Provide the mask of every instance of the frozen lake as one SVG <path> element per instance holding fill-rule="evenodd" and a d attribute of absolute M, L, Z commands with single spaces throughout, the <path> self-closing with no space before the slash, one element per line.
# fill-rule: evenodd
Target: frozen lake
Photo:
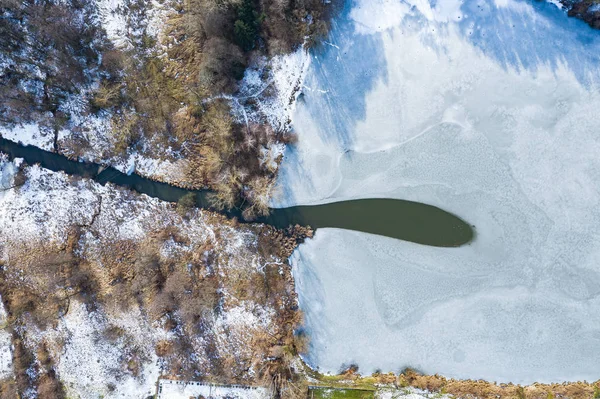
<path fill-rule="evenodd" d="M 279 178 L 283 194 L 277 205 L 286 206 L 368 197 L 388 197 L 429 203 L 453 213 L 476 226 L 477 238 L 471 245 L 453 249 L 428 247 L 383 237 L 335 229 L 321 229 L 295 252 L 292 259 L 301 306 L 312 341 L 305 360 L 322 371 L 336 372 L 346 365 L 357 364 L 361 372 L 398 371 L 407 366 L 452 377 L 526 383 L 600 378 L 600 109 L 600 33 L 569 17 L 552 4 L 529 1 L 438 1 L 356 0 L 337 18 L 327 45 L 313 55 L 302 94 L 293 116 L 294 127 L 301 140 L 288 152 Z"/>

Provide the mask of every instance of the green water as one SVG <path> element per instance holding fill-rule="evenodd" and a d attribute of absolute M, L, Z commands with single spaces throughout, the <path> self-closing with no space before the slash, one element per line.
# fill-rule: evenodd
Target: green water
<path fill-rule="evenodd" d="M 294 224 L 310 226 L 314 229 L 330 227 L 345 229 L 385 236 L 431 246 L 446 247 L 454 247 L 469 243 L 474 237 L 474 232 L 470 225 L 456 216 L 439 208 L 427 204 L 395 199 L 360 199 L 335 202 L 326 204 L 273 209 L 268 217 L 256 220 L 256 222 L 266 223 L 281 229 Z M 6 153 L 13 158 L 20 157 L 30 164 L 39 163 L 42 167 L 55 171 L 63 171 L 69 174 L 91 178 L 102 184 L 109 182 L 165 201 L 176 202 L 190 191 L 163 183 L 156 182 L 142 177 L 136 174 L 127 175 L 113 168 L 102 168 L 97 164 L 70 160 L 61 155 L 30 146 L 23 146 L 0 137 L 0 151 Z M 207 196 L 208 190 L 191 191 L 196 194 L 196 206 L 211 209 Z M 241 210 L 233 209 L 222 213 L 241 220 Z"/>
<path fill-rule="evenodd" d="M 279 209 L 274 209 L 265 222 L 278 227 L 284 227 L 290 224 L 308 225 L 314 228 L 323 228 L 328 227 L 345 229 L 381 235 L 427 245 L 443 247 L 450 247 L 459 246 L 472 241 L 474 233 L 473 229 L 463 220 L 452 214 L 434 206 L 416 202 L 392 199 L 358 199 L 360 200 L 343 201 L 311 206 L 301 206 Z"/>

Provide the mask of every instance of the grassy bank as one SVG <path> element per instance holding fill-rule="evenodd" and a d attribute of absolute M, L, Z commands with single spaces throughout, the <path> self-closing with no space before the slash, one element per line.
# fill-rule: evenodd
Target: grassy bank
<path fill-rule="evenodd" d="M 406 369 L 399 374 L 389 373 L 375 373 L 369 376 L 359 375 L 357 367 L 352 367 L 344 372 L 337 375 L 322 374 L 305 366 L 307 375 L 310 382 L 309 399 L 371 399 L 381 396 L 377 393 L 392 390 L 392 397 L 406 395 L 411 393 L 410 388 L 430 392 L 433 396 L 470 399 L 557 399 L 561 398 L 576 399 L 583 399 L 600 398 L 600 380 L 593 382 L 582 381 L 547 384 L 534 383 L 526 386 L 509 383 L 499 383 L 480 380 L 458 380 L 437 375 L 425 375 L 411 369 Z"/>

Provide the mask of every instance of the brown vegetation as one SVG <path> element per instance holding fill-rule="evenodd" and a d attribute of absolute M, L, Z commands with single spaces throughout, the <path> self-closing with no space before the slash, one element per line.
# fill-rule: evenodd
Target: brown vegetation
<path fill-rule="evenodd" d="M 10 260 L 0 271 L 0 290 L 8 316 L 8 328 L 13 332 L 14 358 L 16 383 L 0 385 L 0 392 L 16 390 L 22 394 L 26 389 L 35 389 L 40 397 L 62 397 L 64 389 L 56 375 L 54 364 L 60 355 L 55 344 L 26 340 L 27 331 L 36 328 L 46 330 L 55 328 L 60 316 L 67 314 L 73 302 L 86 303 L 89 309 L 115 314 L 137 308 L 143 315 L 172 333 L 172 338 L 157 342 L 153 349 L 160 358 L 167 376 L 192 380 L 202 378 L 217 382 L 268 383 L 278 390 L 292 394 L 305 386 L 290 366 L 305 343 L 305 338 L 294 337 L 294 329 L 300 321 L 290 269 L 275 261 L 304 233 L 293 230 L 283 233 L 266 226 L 236 226 L 235 222 L 215 214 L 215 230 L 216 240 L 193 244 L 185 231 L 175 226 L 186 221 L 172 212 L 178 223 L 151 232 L 141 242 L 113 240 L 92 228 L 91 232 L 103 242 L 95 257 L 86 256 L 83 247 L 86 226 L 73 226 L 64 243 L 37 244 L 34 248 L 24 244 L 11 243 Z M 241 303 L 275 312 L 268 331 L 258 326 L 247 333 L 245 348 L 239 348 L 237 332 L 225 330 L 217 335 L 214 324 L 220 314 Z M 116 366 L 115 372 L 137 376 L 147 359 L 143 353 L 127 346 L 129 332 L 118 326 L 108 324 L 99 336 L 112 345 L 124 345 L 121 364 Z M 234 260 L 231 253 L 217 249 L 220 241 L 226 242 L 229 229 L 234 227 L 259 238 L 255 243 L 249 243 L 252 256 L 258 256 L 263 268 L 252 267 L 249 260 Z M 166 244 L 193 248 L 165 257 L 160 251 Z M 183 215 L 188 220 L 198 216 L 198 211 L 190 210 Z M 257 370 L 256 375 L 248 374 L 249 369 Z M 199 346 L 199 336 L 204 344 Z"/>
<path fill-rule="evenodd" d="M 0 56 L 8 61 L 0 73 L 3 83 L 0 87 L 0 123 L 36 122 L 54 138 L 54 149 L 73 157 L 81 156 L 91 145 L 81 133 L 85 127 L 70 125 L 72 106 L 64 106 L 77 94 L 90 103 L 77 111 L 83 116 L 101 112 L 105 116 L 110 112 L 112 125 L 110 143 L 101 157 L 107 159 L 123 157 L 134 150 L 152 157 L 167 157 L 165 150 L 170 149 L 184 159 L 183 181 L 170 182 L 186 187 L 214 189 L 214 207 L 221 208 L 243 207 L 249 219 L 265 214 L 276 170 L 260 161 L 263 151 L 276 142 L 284 142 L 284 135 L 262 125 L 245 126 L 232 120 L 227 96 L 235 92 L 249 60 L 257 54 L 271 55 L 290 51 L 302 45 L 307 37 L 308 46 L 327 32 L 330 6 L 319 0 L 168 0 L 162 5 L 171 11 L 166 17 L 158 38 L 148 32 L 150 2 L 125 0 L 128 45 L 116 49 L 98 23 L 96 2 L 62 1 L 55 0 L 27 1 L 5 0 L 0 6 Z M 62 142 L 58 142 L 58 131 L 66 126 L 73 133 Z M 91 84 L 99 82 L 98 88 L 90 94 Z"/>
<path fill-rule="evenodd" d="M 596 29 L 600 29 L 600 9 L 593 10 L 589 10 L 593 7 L 597 7 L 600 3 L 598 0 L 581 0 L 579 1 L 567 0 L 560 1 L 568 8 L 568 15 L 572 17 L 576 17 L 583 20 L 589 24 L 592 28 Z"/>
<path fill-rule="evenodd" d="M 4 379 L 0 380 L 0 399 L 11 399 L 18 398 L 18 393 L 16 383 L 12 376 Z"/>
<path fill-rule="evenodd" d="M 413 370 L 407 369 L 398 378 L 398 385 L 403 386 L 410 386 L 431 391 L 448 393 L 459 398 L 473 399 L 502 398 L 536 399 L 561 398 L 578 399 L 593 398 L 599 387 L 600 383 L 579 382 L 555 384 L 541 384 L 537 383 L 527 386 L 491 383 L 486 381 L 460 380 L 450 379 L 437 375 L 429 376 L 421 375 Z"/>
<path fill-rule="evenodd" d="M 286 1 L 274 0 L 181 0 L 172 2 L 174 12 L 167 18 L 159 47 L 151 40 L 141 40 L 135 48 L 118 54 L 114 52 L 104 59 L 104 68 L 115 71 L 103 82 L 92 103 L 98 108 L 111 109 L 115 112 L 114 123 L 115 152 L 122 153 L 143 140 L 161 148 L 172 147 L 186 158 L 185 180 L 176 184 L 194 188 L 209 188 L 214 190 L 213 203 L 217 209 L 228 209 L 238 205 L 245 208 L 244 218 L 251 219 L 268 213 L 267 203 L 276 171 L 260 162 L 262 152 L 284 138 L 282 132 L 275 132 L 266 125 L 245 126 L 235 122 L 230 115 L 230 104 L 224 95 L 234 93 L 247 65 L 252 51 L 277 53 L 291 50 L 301 45 L 305 37 L 315 38 L 327 31 L 327 7 L 319 0 Z"/>
<path fill-rule="evenodd" d="M 339 380 L 339 385 L 365 387 L 386 386 L 394 388 L 406 388 L 410 387 L 437 393 L 447 394 L 458 399 L 588 399 L 600 397 L 600 381 L 592 383 L 584 382 L 570 382 L 551 384 L 543 384 L 535 383 L 527 386 L 523 386 L 510 383 L 506 384 L 501 384 L 480 380 L 459 380 L 448 378 L 438 375 L 424 375 L 410 368 L 406 369 L 398 375 L 391 373 L 384 374 L 376 373 L 371 376 L 361 376 L 356 367 L 352 367 L 336 377 L 326 377 L 330 380 Z"/>

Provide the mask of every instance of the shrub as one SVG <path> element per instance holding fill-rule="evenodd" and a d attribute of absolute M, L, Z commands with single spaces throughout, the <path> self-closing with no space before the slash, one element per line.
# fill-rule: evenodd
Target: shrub
<path fill-rule="evenodd" d="M 183 217 L 187 215 L 196 205 L 196 193 L 190 192 L 181 197 L 178 201 L 176 208 L 177 212 Z"/>
<path fill-rule="evenodd" d="M 35 359 L 32 353 L 26 347 L 23 341 L 14 331 L 12 336 L 13 352 L 13 369 L 15 376 L 17 390 L 22 393 L 26 391 L 29 388 L 35 386 L 33 377 L 34 373 L 29 372 L 29 370 L 36 371 Z"/>
<path fill-rule="evenodd" d="M 56 373 L 52 370 L 42 375 L 39 379 L 37 390 L 38 398 L 43 399 L 62 399 L 66 397 L 63 385 L 57 378 Z"/>
<path fill-rule="evenodd" d="M 0 381 L 0 399 L 13 399 L 19 397 L 15 380 L 11 376 Z"/>

